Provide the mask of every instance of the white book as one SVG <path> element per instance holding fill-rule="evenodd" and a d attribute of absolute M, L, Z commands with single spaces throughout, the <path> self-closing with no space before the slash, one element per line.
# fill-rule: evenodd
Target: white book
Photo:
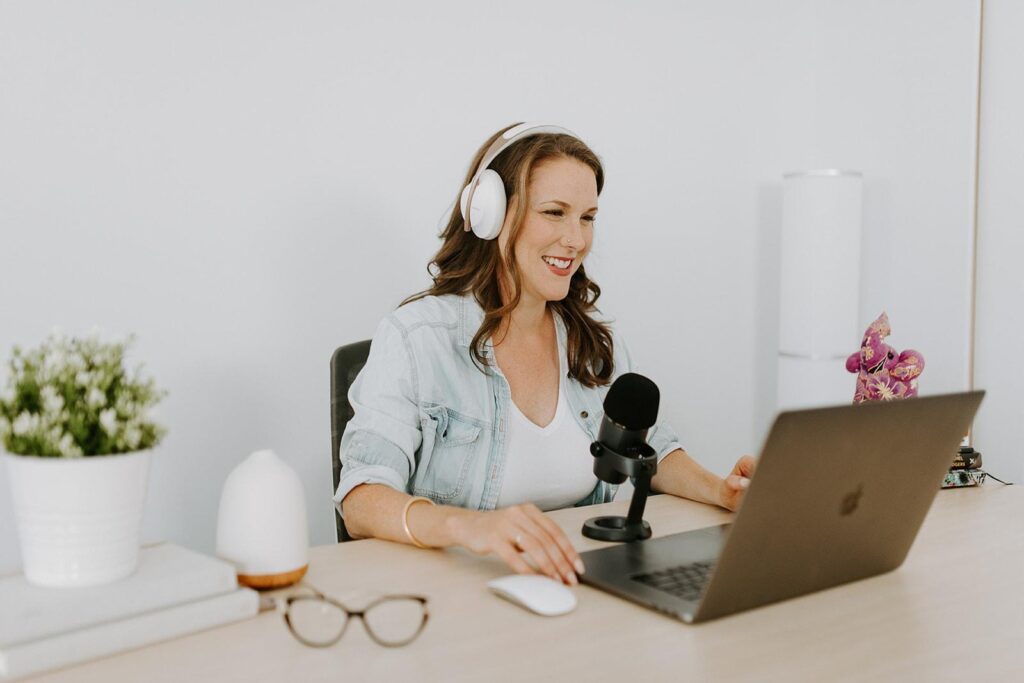
<path fill-rule="evenodd" d="M 236 568 L 229 563 L 170 543 L 162 543 L 140 549 L 139 565 L 135 573 L 117 582 L 99 586 L 79 588 L 43 588 L 29 584 L 22 574 L 0 578 L 0 648 L 146 612 L 165 607 L 232 591 L 237 587 Z"/>
<path fill-rule="evenodd" d="M 259 595 L 249 588 L 240 588 L 231 592 L 135 615 L 128 618 L 96 624 L 84 628 L 10 646 L 0 645 L 0 678 L 7 680 L 90 660 L 254 616 L 258 611 Z"/>

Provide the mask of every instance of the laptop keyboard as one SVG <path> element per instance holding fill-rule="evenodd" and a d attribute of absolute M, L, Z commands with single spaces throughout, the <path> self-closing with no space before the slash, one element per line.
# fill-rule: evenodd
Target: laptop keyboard
<path fill-rule="evenodd" d="M 630 578 L 634 580 L 688 601 L 697 601 L 715 565 L 714 561 L 707 561 L 671 567 L 654 572 L 635 575 Z"/>

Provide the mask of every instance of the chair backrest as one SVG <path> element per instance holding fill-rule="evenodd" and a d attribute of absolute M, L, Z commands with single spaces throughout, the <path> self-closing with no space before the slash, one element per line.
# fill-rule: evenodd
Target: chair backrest
<path fill-rule="evenodd" d="M 334 492 L 339 484 L 341 470 L 340 453 L 340 443 L 348 422 L 354 414 L 348 399 L 349 388 L 367 361 L 371 340 L 364 340 L 340 347 L 333 352 L 330 363 L 331 387 L 331 437 Z M 337 538 L 339 542 L 351 540 L 340 514 L 335 510 L 337 529 Z"/>

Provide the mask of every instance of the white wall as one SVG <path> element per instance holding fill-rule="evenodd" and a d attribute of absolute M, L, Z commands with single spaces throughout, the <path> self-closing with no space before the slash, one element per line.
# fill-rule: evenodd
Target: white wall
<path fill-rule="evenodd" d="M 474 150 L 495 128 L 517 120 L 551 120 L 579 131 L 605 160 L 608 177 L 591 269 L 606 293 L 602 301 L 663 393 L 663 409 L 694 455 L 721 473 L 743 452 L 756 452 L 774 410 L 780 177 L 785 170 L 820 167 L 858 168 L 866 172 L 864 323 L 886 307 L 894 324 L 893 343 L 922 349 L 929 363 L 921 384 L 928 394 L 965 385 L 967 263 L 977 10 L 974 2 L 738 2 L 525 2 L 513 13 L 504 4 L 448 1 L 431 3 L 78 3 L 8 2 L 0 5 L 0 350 L 39 341 L 53 325 L 80 332 L 98 323 L 111 334 L 138 333 L 136 354 L 171 393 L 161 412 L 170 429 L 152 473 L 145 534 L 212 550 L 219 489 L 229 469 L 255 448 L 273 447 L 298 469 L 305 483 L 314 544 L 333 541 L 327 363 L 334 346 L 369 336 L 381 315 L 427 282 L 424 267 L 437 245 L 433 232 Z M 0 529 L 0 566 L 18 562 L 13 528 Z M 11 519 L 5 474 L 0 474 L 0 519 Z"/>
<path fill-rule="evenodd" d="M 1024 32 L 1024 5 L 1013 0 L 987 0 L 985 13 L 981 116 L 977 307 L 976 336 L 976 386 L 988 390 L 975 425 L 975 446 L 982 452 L 984 468 L 1003 479 L 1019 482 L 1024 478 L 1024 308 L 1024 278 L 1021 274 L 1021 263 L 1024 258 L 1024 194 L 1020 191 L 1024 180 L 1024 92 L 1021 88 L 1020 66 L 1024 63 L 1024 46 L 1019 38 Z"/>

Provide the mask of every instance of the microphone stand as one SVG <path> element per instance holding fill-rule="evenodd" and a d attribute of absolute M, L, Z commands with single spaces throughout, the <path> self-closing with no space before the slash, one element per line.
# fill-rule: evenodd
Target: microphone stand
<path fill-rule="evenodd" d="M 623 483 L 627 477 L 634 477 L 634 490 L 627 516 L 601 516 L 587 519 L 582 529 L 583 536 L 597 540 L 616 542 L 625 542 L 648 539 L 651 535 L 651 527 L 643 518 L 646 502 L 651 490 L 651 481 L 657 470 L 657 458 L 653 448 L 643 442 L 639 456 L 627 456 L 614 451 L 599 442 L 593 442 L 590 449 L 593 456 L 599 459 L 599 463 L 595 468 L 595 472 L 599 468 L 609 476 L 601 478 L 612 483 Z"/>

